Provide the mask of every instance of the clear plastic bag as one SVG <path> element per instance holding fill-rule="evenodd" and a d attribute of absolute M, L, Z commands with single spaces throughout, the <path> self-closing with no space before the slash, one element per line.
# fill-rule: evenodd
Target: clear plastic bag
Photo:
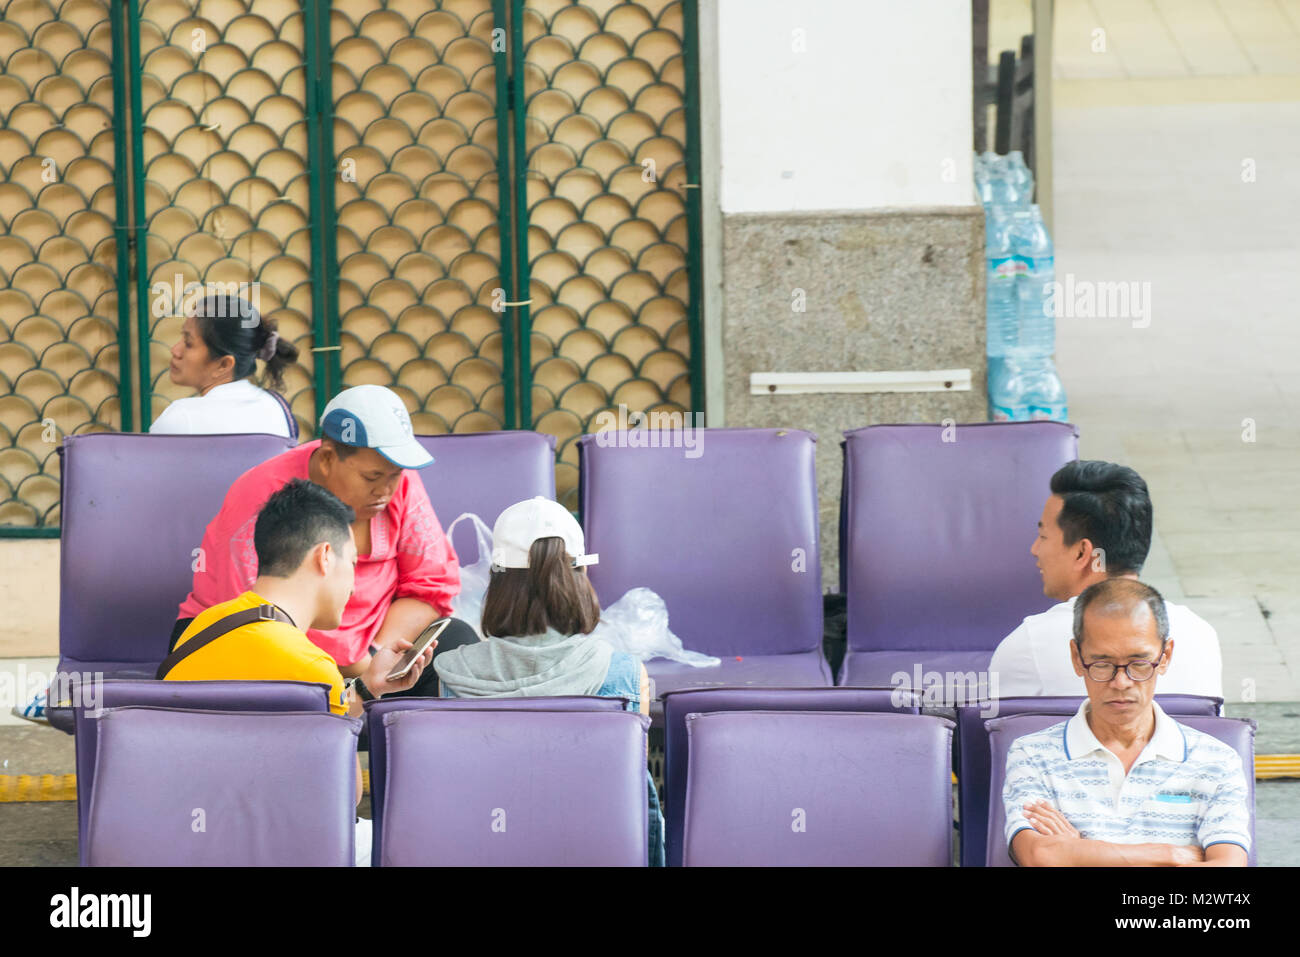
<path fill-rule="evenodd" d="M 474 527 L 478 551 L 477 560 L 471 565 L 462 565 L 460 572 L 461 591 L 452 599 L 452 616 L 471 624 L 482 641 L 481 621 L 483 604 L 491 573 L 492 529 L 475 513 L 463 513 L 454 520 L 446 530 L 446 537 L 450 540 L 456 526 L 464 520 L 469 520 Z"/>
<path fill-rule="evenodd" d="M 669 628 L 668 613 L 665 603 L 661 597 L 648 588 L 638 587 L 630 590 L 602 612 L 601 619 L 594 633 L 618 650 L 635 656 L 643 661 L 652 658 L 665 658 L 696 667 L 711 667 L 720 664 L 719 658 L 685 649 L 681 641 Z"/>
<path fill-rule="evenodd" d="M 665 658 L 697 667 L 711 667 L 719 664 L 721 659 L 685 649 L 680 639 L 669 630 L 668 613 L 664 600 L 650 589 L 641 587 L 630 590 L 602 612 L 595 634 L 617 650 L 630 654 L 644 661 L 653 658 Z M 483 604 L 491 573 L 492 530 L 475 513 L 462 513 L 445 531 L 449 539 L 458 523 L 469 520 L 475 529 L 478 551 L 477 562 L 461 568 L 461 590 L 452 600 L 452 615 L 470 624 L 482 640 L 481 621 Z"/>

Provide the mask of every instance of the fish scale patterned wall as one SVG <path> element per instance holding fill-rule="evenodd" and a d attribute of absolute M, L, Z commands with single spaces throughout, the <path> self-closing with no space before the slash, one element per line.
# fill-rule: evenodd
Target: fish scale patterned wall
<path fill-rule="evenodd" d="M 169 350 L 179 337 L 187 283 L 258 284 L 259 307 L 301 351 L 284 388 L 305 438 L 313 434 L 324 382 L 383 384 L 401 395 L 420 434 L 493 430 L 515 423 L 557 436 L 558 496 L 576 508 L 577 437 L 598 425 L 601 411 L 688 411 L 693 401 L 689 269 L 694 260 L 688 218 L 683 0 L 619 3 L 606 0 L 332 0 L 141 0 L 138 23 L 140 115 L 114 139 L 114 74 L 128 87 L 131 63 L 114 64 L 109 7 L 104 0 L 0 0 L 0 520 L 0 526 L 58 526 L 58 441 L 68 433 L 119 428 L 130 420 L 131 368 L 140 368 L 150 421 L 181 394 L 168 377 Z M 128 268 L 116 248 L 117 198 L 115 145 L 124 151 L 128 132 L 139 137 L 143 216 Z M 329 97 L 312 97 L 310 46 L 329 71 Z M 316 115 L 326 121 L 334 155 L 320 163 L 311 124 Z M 497 102 L 506 63 L 523 105 Z M 125 329 L 137 315 L 147 350 L 138 356 Z M 313 10 L 327 25 L 318 43 L 308 36 Z M 118 286 L 142 289 L 119 313 Z M 42 157 L 54 158 L 58 181 L 43 181 Z M 502 39 L 513 27 L 523 43 L 503 54 Z M 512 270 L 517 304 L 503 305 Z M 312 347 L 337 348 L 315 363 Z"/>
<path fill-rule="evenodd" d="M 226 289 L 256 282 L 258 306 L 300 350 L 300 361 L 286 371 L 284 390 L 305 436 L 314 433 L 315 414 L 310 352 L 313 342 L 307 127 L 305 117 L 304 16 L 298 3 L 288 0 L 145 0 L 140 9 L 140 49 L 147 277 L 149 286 L 152 416 L 156 418 L 170 400 L 193 392 L 177 388 L 168 377 L 169 352 L 180 336 L 186 283 L 223 284 Z"/>
<path fill-rule="evenodd" d="M 691 408 L 687 268 L 689 243 L 686 208 L 683 12 L 681 2 L 591 3 L 527 0 L 523 18 L 527 181 L 532 428 L 557 436 L 557 496 L 576 509 L 578 437 L 593 428 L 602 410 L 685 412 Z"/>
<path fill-rule="evenodd" d="M 108 6 L 101 0 L 0 0 L 0 526 L 59 525 L 59 445 L 63 435 L 120 428 L 113 117 L 112 46 Z"/>
<path fill-rule="evenodd" d="M 330 22 L 333 51 L 334 145 L 342 172 L 336 190 L 341 362 L 344 385 L 376 383 L 400 393 L 420 434 L 495 430 L 506 424 L 500 295 L 500 254 L 496 82 L 491 44 L 494 25 L 491 0 L 380 2 L 376 0 L 336 0 Z"/>

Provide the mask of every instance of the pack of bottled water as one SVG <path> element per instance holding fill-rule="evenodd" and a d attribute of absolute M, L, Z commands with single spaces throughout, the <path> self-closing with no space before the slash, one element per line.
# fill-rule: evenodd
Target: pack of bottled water
<path fill-rule="evenodd" d="M 1067 420 L 1066 395 L 1053 362 L 1055 327 L 1049 288 L 1054 279 L 1054 247 L 1038 206 L 1032 202 L 1034 179 L 1019 150 L 1003 156 L 988 152 L 974 158 L 976 190 L 985 211 L 986 239 L 986 292 L 988 387 L 991 417 L 996 421 L 1023 421 L 1035 419 Z"/>

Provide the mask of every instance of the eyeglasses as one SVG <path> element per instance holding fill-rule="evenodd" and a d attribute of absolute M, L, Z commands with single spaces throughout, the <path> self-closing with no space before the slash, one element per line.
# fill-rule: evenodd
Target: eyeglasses
<path fill-rule="evenodd" d="M 1162 641 L 1161 650 L 1156 660 L 1137 660 L 1129 662 L 1123 667 L 1128 678 L 1136 682 L 1146 681 L 1153 677 L 1163 657 L 1165 642 Z M 1099 683 L 1107 683 L 1113 679 L 1121 667 L 1111 662 L 1101 661 L 1097 661 L 1084 665 L 1091 679 Z"/>

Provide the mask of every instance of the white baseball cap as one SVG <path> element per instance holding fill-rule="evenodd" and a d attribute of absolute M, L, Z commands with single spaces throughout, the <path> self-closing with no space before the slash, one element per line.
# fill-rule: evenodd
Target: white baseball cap
<path fill-rule="evenodd" d="M 390 390 L 379 385 L 367 384 L 345 389 L 332 399 L 325 408 L 320 424 L 323 436 L 350 446 L 373 448 L 395 465 L 407 469 L 420 469 L 432 464 L 435 460 L 414 437 L 409 415 L 400 398 Z"/>
<path fill-rule="evenodd" d="M 499 515 L 493 529 L 492 565 L 497 569 L 528 568 L 530 547 L 538 538 L 561 537 L 574 567 L 597 564 L 598 554 L 585 555 L 585 544 L 583 532 L 579 524 L 565 508 L 557 502 L 538 496 L 510 506 Z"/>

